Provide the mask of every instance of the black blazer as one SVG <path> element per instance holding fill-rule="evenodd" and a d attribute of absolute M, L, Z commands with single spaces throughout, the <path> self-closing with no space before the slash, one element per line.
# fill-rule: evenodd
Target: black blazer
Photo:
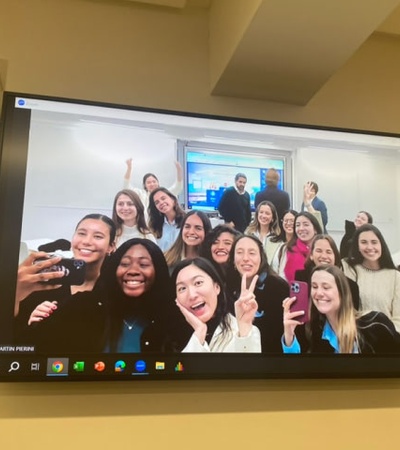
<path fill-rule="evenodd" d="M 283 335 L 283 314 L 282 301 L 289 296 L 289 285 L 284 279 L 276 275 L 263 273 L 259 277 L 256 288 L 254 292 L 258 306 L 256 317 L 253 324 L 259 328 L 261 336 L 262 353 L 282 353 L 281 339 Z M 230 299 L 231 311 L 234 315 L 234 309 L 233 304 L 238 298 L 241 290 L 239 289 L 232 292 Z"/>

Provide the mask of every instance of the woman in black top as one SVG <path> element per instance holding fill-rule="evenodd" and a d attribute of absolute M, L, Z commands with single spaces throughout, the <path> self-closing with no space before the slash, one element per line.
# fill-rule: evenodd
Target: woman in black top
<path fill-rule="evenodd" d="M 275 274 L 271 269 L 269 265 L 261 242 L 257 238 L 250 236 L 241 236 L 235 242 L 231 250 L 229 261 L 228 271 L 226 280 L 231 302 L 231 309 L 232 313 L 234 301 L 238 299 L 240 295 L 241 281 L 243 276 L 246 275 L 247 286 L 249 287 L 254 277 L 258 275 L 258 278 L 254 292 L 256 301 L 258 305 L 257 311 L 255 316 L 254 325 L 259 328 L 261 335 L 261 344 L 263 353 L 282 353 L 282 349 L 280 340 L 283 332 L 283 327 L 281 321 L 283 316 L 282 307 L 282 302 L 289 294 L 289 286 L 286 281 Z"/>

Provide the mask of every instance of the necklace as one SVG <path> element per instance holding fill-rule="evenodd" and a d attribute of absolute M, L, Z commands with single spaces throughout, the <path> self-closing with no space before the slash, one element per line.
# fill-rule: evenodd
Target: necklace
<path fill-rule="evenodd" d="M 369 267 L 364 264 L 361 264 L 364 269 L 368 271 L 375 272 L 380 270 L 379 266 L 378 268 L 373 268 Z"/>
<path fill-rule="evenodd" d="M 124 325 L 128 328 L 129 331 L 131 331 L 136 323 L 137 323 L 137 319 L 133 320 L 133 322 L 131 323 L 127 322 L 124 318 L 123 321 Z"/>

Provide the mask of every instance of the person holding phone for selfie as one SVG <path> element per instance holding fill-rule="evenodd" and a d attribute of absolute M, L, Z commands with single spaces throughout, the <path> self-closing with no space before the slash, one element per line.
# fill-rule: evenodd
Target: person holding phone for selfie
<path fill-rule="evenodd" d="M 357 312 L 354 308 L 349 286 L 346 276 L 337 266 L 324 266 L 314 267 L 311 278 L 310 311 L 310 320 L 306 324 L 300 319 L 305 311 L 293 311 L 292 306 L 295 301 L 294 297 L 285 299 L 282 304 L 284 312 L 283 316 L 284 332 L 282 340 L 282 346 L 284 353 L 346 353 L 350 354 L 365 353 L 400 353 L 400 335 L 389 318 L 382 313 L 375 311 L 364 313 Z"/>
<path fill-rule="evenodd" d="M 66 316 L 68 311 L 73 315 L 72 311 L 78 303 L 77 299 L 86 298 L 88 292 L 92 291 L 99 277 L 102 266 L 106 258 L 114 249 L 114 243 L 116 230 L 113 221 L 108 217 L 101 214 L 89 214 L 82 218 L 77 225 L 71 241 L 71 249 L 75 259 L 85 263 L 85 274 L 83 282 L 78 285 L 68 284 L 64 271 L 48 272 L 42 271 L 60 263 L 62 257 L 44 258 L 49 255 L 40 252 L 31 254 L 19 267 L 15 303 L 17 334 L 19 340 L 26 338 L 25 342 L 38 342 L 38 349 L 42 343 L 51 342 L 50 335 L 59 333 L 59 329 L 50 330 L 53 321 L 49 320 L 53 316 Z M 101 305 L 87 303 L 87 315 L 95 314 Z M 75 317 L 76 327 L 80 322 L 81 316 L 76 313 Z M 46 320 L 46 332 L 39 325 Z M 50 283 L 58 278 L 61 284 L 54 285 Z"/>
<path fill-rule="evenodd" d="M 335 242 L 331 236 L 326 234 L 319 234 L 314 237 L 311 245 L 310 252 L 306 260 L 304 269 L 295 272 L 295 280 L 307 282 L 310 287 L 311 281 L 311 274 L 314 268 L 314 267 L 322 265 L 334 265 L 342 269 L 342 263 L 339 252 Z M 359 310 L 360 301 L 360 297 L 358 284 L 353 280 L 351 278 L 347 277 L 355 309 Z"/>

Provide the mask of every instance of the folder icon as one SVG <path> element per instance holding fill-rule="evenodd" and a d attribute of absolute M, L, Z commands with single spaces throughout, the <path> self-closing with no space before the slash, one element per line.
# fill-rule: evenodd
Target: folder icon
<path fill-rule="evenodd" d="M 157 361 L 155 364 L 156 371 L 157 370 L 164 370 L 165 368 L 165 362 Z"/>

